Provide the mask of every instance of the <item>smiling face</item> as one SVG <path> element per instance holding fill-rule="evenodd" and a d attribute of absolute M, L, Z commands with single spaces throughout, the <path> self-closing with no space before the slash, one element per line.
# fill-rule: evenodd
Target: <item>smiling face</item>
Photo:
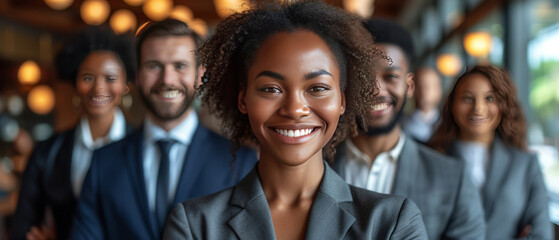
<path fill-rule="evenodd" d="M 202 71 L 198 68 L 195 56 L 196 45 L 193 39 L 188 36 L 156 36 L 147 38 L 143 43 L 141 47 L 141 63 L 138 76 L 138 83 L 141 94 L 147 107 L 156 121 L 171 121 L 175 120 L 180 121 L 186 117 L 188 112 L 189 107 L 195 96 L 195 86 L 201 82 L 198 79 Z"/>
<path fill-rule="evenodd" d="M 304 163 L 311 158 L 322 162 L 322 149 L 328 142 L 334 133 L 339 119 L 345 109 L 345 98 L 340 88 L 340 74 L 336 60 L 327 43 L 316 34 L 309 31 L 299 30 L 291 33 L 283 32 L 274 34 L 261 45 L 247 74 L 247 86 L 239 94 L 239 110 L 248 116 L 252 130 L 258 140 L 260 147 L 261 161 L 276 160 L 285 165 L 294 166 Z"/>
<path fill-rule="evenodd" d="M 121 62 L 117 56 L 111 52 L 107 51 L 95 51 L 85 58 L 79 67 L 76 80 L 76 88 L 80 97 L 85 113 L 88 117 L 95 117 L 112 116 L 115 107 L 118 107 L 122 100 L 122 96 L 128 93 L 128 88 L 126 80 L 125 70 Z"/>
<path fill-rule="evenodd" d="M 368 135 L 378 135 L 385 134 L 393 130 L 397 124 L 402 113 L 405 101 L 408 96 L 412 96 L 414 89 L 413 76 L 408 69 L 408 65 L 404 52 L 398 47 L 391 44 L 379 44 L 379 48 L 387 53 L 385 54 L 392 59 L 392 63 L 382 59 L 379 63 L 376 73 L 377 80 L 379 84 L 380 92 L 375 98 L 374 104 L 369 112 L 367 119 L 368 129 Z"/>
<path fill-rule="evenodd" d="M 454 102 L 452 108 L 452 114 L 459 128 L 459 138 L 464 141 L 473 141 L 485 143 L 492 142 L 495 132 L 501 120 L 501 116 L 498 104 L 498 100 L 493 88 L 488 79 L 483 74 L 475 73 L 464 77 L 456 86 Z"/>

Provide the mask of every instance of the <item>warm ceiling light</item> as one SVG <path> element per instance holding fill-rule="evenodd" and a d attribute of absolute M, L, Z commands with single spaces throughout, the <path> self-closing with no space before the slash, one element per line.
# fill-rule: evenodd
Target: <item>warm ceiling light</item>
<path fill-rule="evenodd" d="M 144 4 L 144 0 L 124 0 L 124 2 L 131 6 L 135 7 L 140 6 L 143 2 Z"/>
<path fill-rule="evenodd" d="M 73 2 L 73 0 L 44 0 L 45 3 L 51 8 L 55 10 L 63 10 L 69 7 Z"/>
<path fill-rule="evenodd" d="M 41 75 L 41 72 L 39 66 L 34 61 L 30 60 L 29 60 L 27 61 L 26 61 L 19 67 L 18 72 L 18 79 L 21 84 L 28 85 L 33 85 L 37 83 L 40 79 Z"/>
<path fill-rule="evenodd" d="M 152 20 L 156 21 L 160 21 L 163 20 L 169 16 L 172 10 L 173 6 L 173 1 L 171 0 L 147 0 L 143 6 L 143 11 L 146 16 Z"/>
<path fill-rule="evenodd" d="M 462 68 L 462 63 L 460 59 L 460 58 L 453 54 L 442 54 L 437 58 L 436 63 L 437 68 L 441 74 L 442 74 L 449 77 L 453 77 L 457 75 L 460 71 Z"/>
<path fill-rule="evenodd" d="M 110 20 L 110 25 L 114 32 L 118 34 L 123 33 L 134 30 L 136 26 L 136 16 L 129 10 L 125 9 L 121 9 L 113 13 Z"/>
<path fill-rule="evenodd" d="M 204 36 L 207 34 L 208 30 L 206 22 L 201 19 L 197 18 L 195 18 L 189 23 L 189 27 L 193 29 L 196 33 L 202 36 Z"/>
<path fill-rule="evenodd" d="M 193 19 L 193 13 L 191 9 L 187 7 L 182 5 L 177 5 L 179 6 L 175 6 L 170 16 L 175 19 L 188 23 Z"/>
<path fill-rule="evenodd" d="M 110 11 L 110 6 L 108 2 L 104 0 L 85 0 L 82 4 L 80 8 L 80 14 L 84 22 L 90 25 L 99 25 L 105 22 L 109 15 Z"/>
<path fill-rule="evenodd" d="M 55 98 L 53 90 L 49 87 L 45 85 L 41 85 L 33 88 L 29 93 L 28 98 L 28 104 L 30 108 L 34 113 L 42 115 L 46 114 L 52 111 L 55 103 Z"/>
<path fill-rule="evenodd" d="M 372 16 L 374 9 L 374 4 L 375 0 L 343 0 L 343 4 L 344 8 L 345 9 L 350 12 L 358 15 L 364 18 L 369 18 Z"/>
<path fill-rule="evenodd" d="M 480 57 L 487 56 L 491 49 L 491 43 L 492 37 L 490 33 L 482 31 L 478 32 L 472 32 L 467 34 L 464 38 L 464 45 L 466 52 L 470 55 L 474 57 Z"/>
<path fill-rule="evenodd" d="M 250 7 L 247 0 L 214 0 L 214 5 L 216 9 L 217 14 L 222 18 L 226 18 L 236 12 L 240 12 L 249 9 Z"/>

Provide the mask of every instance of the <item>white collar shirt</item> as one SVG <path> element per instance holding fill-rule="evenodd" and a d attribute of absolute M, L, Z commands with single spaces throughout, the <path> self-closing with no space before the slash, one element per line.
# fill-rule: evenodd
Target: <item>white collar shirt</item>
<path fill-rule="evenodd" d="M 368 156 L 357 148 L 350 139 L 345 141 L 346 147 L 345 162 L 343 171 L 344 171 L 346 183 L 380 193 L 391 194 L 396 173 L 397 163 L 405 141 L 405 136 L 402 132 L 397 143 L 393 149 L 387 152 L 380 153 L 373 162 Z"/>
<path fill-rule="evenodd" d="M 109 131 L 107 135 L 94 141 L 92 137 L 88 120 L 86 117 L 82 117 L 76 129 L 75 138 L 73 149 L 71 167 L 71 178 L 72 188 L 75 196 L 79 198 L 84 179 L 91 164 L 91 159 L 93 151 L 112 142 L 122 139 L 126 134 L 126 122 L 122 112 L 119 108 L 115 108 L 114 118 Z"/>
<path fill-rule="evenodd" d="M 465 162 L 467 171 L 473 183 L 477 188 L 480 192 L 484 185 L 486 180 L 486 173 L 489 160 L 489 149 L 484 145 L 480 143 L 473 142 L 457 141 L 457 150 L 458 154 Z"/>
<path fill-rule="evenodd" d="M 198 116 L 194 113 L 190 113 L 188 117 L 178 125 L 168 132 L 161 128 L 148 118 L 146 118 L 144 125 L 143 160 L 143 168 L 144 178 L 149 207 L 151 211 L 155 210 L 158 171 L 159 169 L 161 154 L 157 145 L 157 140 L 170 139 L 175 141 L 169 152 L 169 188 L 168 197 L 169 203 L 172 203 L 174 198 L 181 174 L 187 151 L 198 124 Z"/>

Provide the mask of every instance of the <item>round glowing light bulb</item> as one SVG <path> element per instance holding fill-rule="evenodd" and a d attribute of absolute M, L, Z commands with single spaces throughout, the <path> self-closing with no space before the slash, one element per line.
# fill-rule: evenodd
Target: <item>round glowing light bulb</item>
<path fill-rule="evenodd" d="M 491 49 L 491 42 L 492 38 L 491 34 L 487 32 L 482 31 L 480 32 L 472 32 L 465 35 L 464 40 L 464 45 L 466 52 L 470 55 L 474 57 L 478 57 L 487 56 Z"/>
<path fill-rule="evenodd" d="M 33 85 L 37 83 L 40 79 L 41 75 L 41 72 L 39 67 L 36 62 L 32 61 L 33 60 L 30 60 L 26 61 L 19 67 L 18 72 L 18 79 L 21 84 L 28 85 Z"/>
<path fill-rule="evenodd" d="M 53 110 L 55 102 L 55 96 L 53 90 L 49 87 L 45 85 L 35 86 L 29 93 L 28 98 L 28 104 L 30 108 L 34 113 L 42 115 L 47 114 Z"/>
<path fill-rule="evenodd" d="M 462 61 L 456 55 L 452 54 L 442 54 L 437 58 L 436 63 L 437 68 L 441 74 L 451 77 L 455 76 L 459 73 L 462 68 Z"/>
<path fill-rule="evenodd" d="M 85 0 L 80 7 L 80 14 L 84 22 L 90 25 L 100 25 L 106 21 L 110 13 L 110 6 L 108 2 L 104 0 Z"/>
<path fill-rule="evenodd" d="M 125 9 L 121 9 L 113 13 L 110 19 L 110 25 L 114 32 L 118 34 L 134 30 L 136 27 L 137 22 L 136 20 L 136 16 L 129 10 Z"/>
<path fill-rule="evenodd" d="M 169 16 L 173 8 L 173 1 L 171 0 L 147 0 L 144 4 L 142 9 L 145 15 L 152 20 L 156 21 L 160 21 L 163 20 Z"/>

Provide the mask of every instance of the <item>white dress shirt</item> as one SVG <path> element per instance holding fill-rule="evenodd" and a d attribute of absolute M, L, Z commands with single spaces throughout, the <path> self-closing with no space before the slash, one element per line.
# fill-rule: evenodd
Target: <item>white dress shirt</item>
<path fill-rule="evenodd" d="M 422 111 L 418 110 L 414 111 L 412 115 L 407 118 L 405 118 L 402 125 L 406 133 L 418 140 L 423 142 L 427 142 L 431 137 L 436 128 L 437 122 L 439 118 L 439 114 L 440 114 L 438 109 L 434 109 L 426 113 Z"/>
<path fill-rule="evenodd" d="M 149 207 L 151 211 L 155 211 L 158 172 L 160 163 L 161 155 L 156 142 L 162 139 L 171 139 L 175 141 L 170 150 L 169 155 L 169 193 L 168 197 L 169 203 L 172 203 L 176 192 L 187 150 L 198 124 L 198 116 L 193 111 L 187 118 L 174 128 L 168 132 L 156 125 L 147 117 L 144 125 L 143 160 L 143 168 L 145 184 L 148 200 Z"/>
<path fill-rule="evenodd" d="M 94 141 L 91 134 L 89 123 L 86 117 L 82 117 L 76 129 L 75 138 L 73 149 L 71 167 L 71 180 L 74 196 L 79 197 L 84 179 L 91 164 L 91 159 L 93 151 L 112 142 L 122 139 L 126 134 L 126 122 L 122 112 L 119 108 L 115 108 L 114 119 L 107 135 Z"/>
<path fill-rule="evenodd" d="M 485 145 L 480 143 L 472 142 L 457 141 L 457 151 L 459 156 L 464 160 L 466 164 L 466 168 L 473 183 L 477 187 L 480 192 L 480 194 L 486 180 L 486 173 L 487 167 L 489 160 L 489 149 Z"/>
<path fill-rule="evenodd" d="M 397 162 L 402 150 L 405 140 L 405 136 L 402 131 L 395 147 L 390 151 L 379 154 L 373 162 L 368 156 L 357 148 L 350 139 L 345 141 L 347 151 L 346 152 L 344 168 L 346 182 L 352 185 L 380 193 L 391 194 L 397 167 Z"/>

